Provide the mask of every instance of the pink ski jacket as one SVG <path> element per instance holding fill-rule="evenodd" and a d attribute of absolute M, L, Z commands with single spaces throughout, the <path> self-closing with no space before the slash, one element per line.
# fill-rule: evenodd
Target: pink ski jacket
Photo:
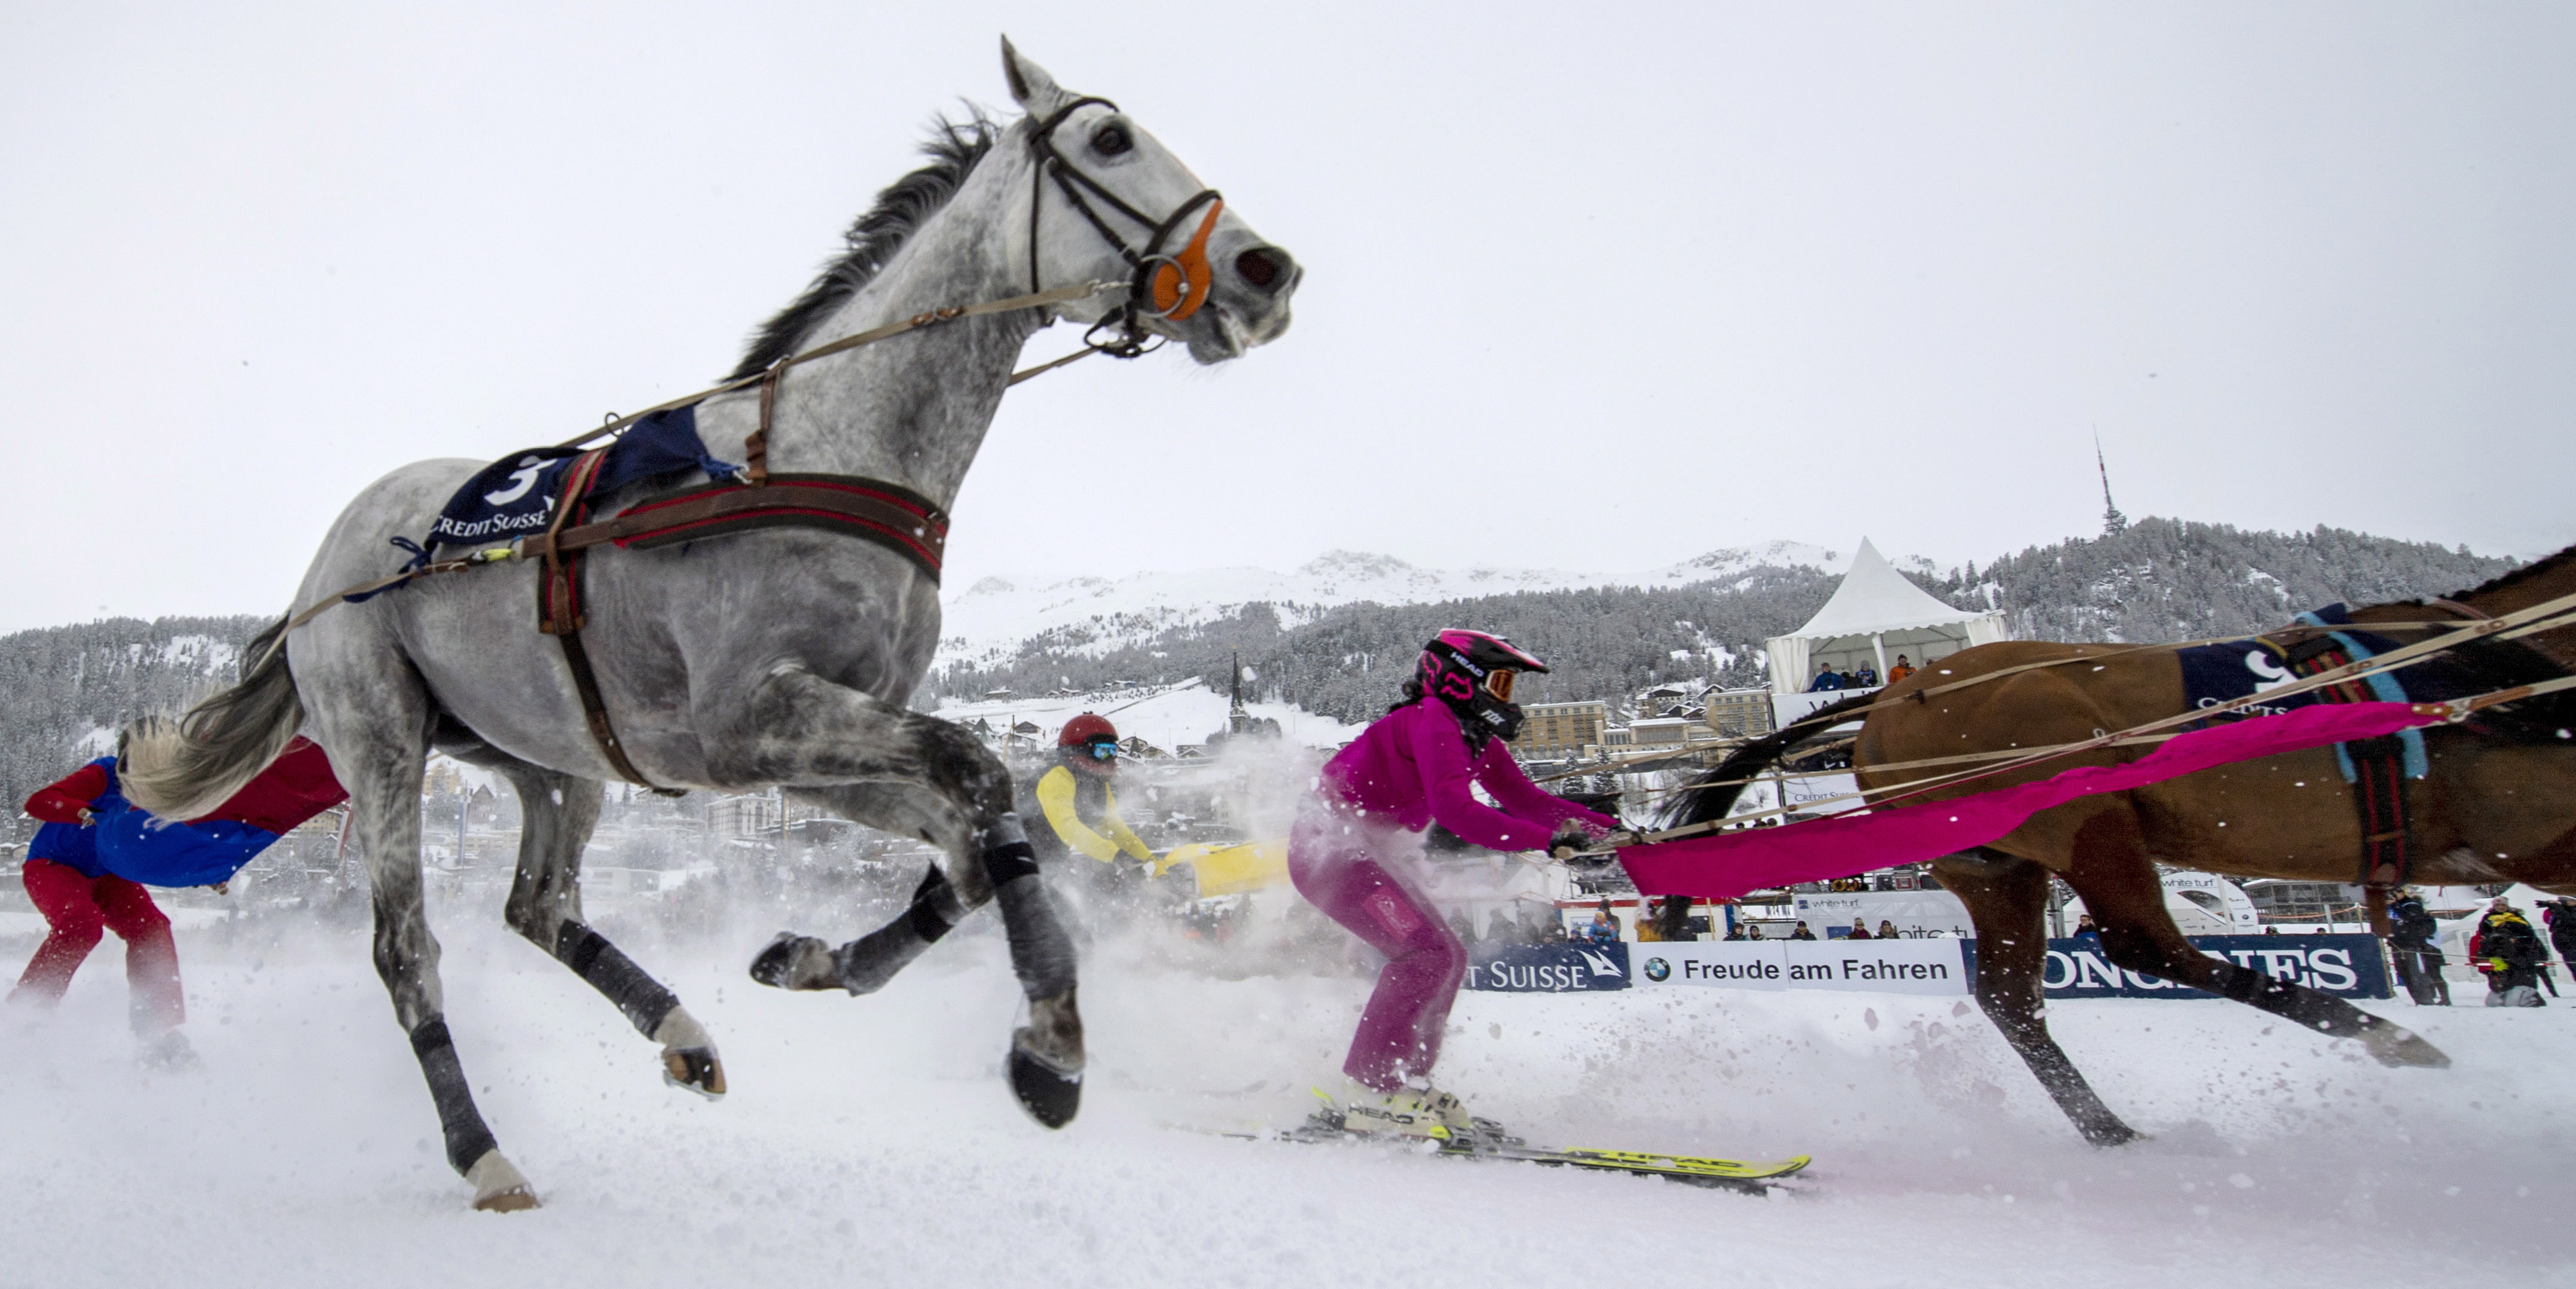
<path fill-rule="evenodd" d="M 1326 800 L 1351 813 L 1418 832 L 1435 821 L 1475 845 L 1506 851 L 1543 849 L 1559 825 L 1570 819 L 1604 831 L 1617 827 L 1614 820 L 1544 791 L 1525 775 L 1500 739 L 1488 741 L 1481 755 L 1470 760 L 1459 719 L 1444 703 L 1425 699 L 1397 709 L 1379 719 L 1323 766 L 1319 791 Z M 1482 785 L 1501 809 L 1478 802 L 1470 791 L 1470 783 Z"/>

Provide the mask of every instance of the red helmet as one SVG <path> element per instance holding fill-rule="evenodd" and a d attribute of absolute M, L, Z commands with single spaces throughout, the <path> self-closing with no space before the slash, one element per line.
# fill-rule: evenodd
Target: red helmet
<path fill-rule="evenodd" d="M 1058 746 L 1066 748 L 1080 747 L 1099 740 L 1115 743 L 1119 737 L 1114 725 L 1102 716 L 1087 711 L 1067 722 L 1059 733 Z"/>

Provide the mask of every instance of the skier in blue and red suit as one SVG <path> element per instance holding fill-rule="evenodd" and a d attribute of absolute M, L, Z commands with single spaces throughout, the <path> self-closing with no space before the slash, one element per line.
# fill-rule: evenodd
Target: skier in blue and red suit
<path fill-rule="evenodd" d="M 109 929 L 126 942 L 132 1026 L 146 1041 L 146 1055 L 162 1061 L 185 1061 L 188 1047 L 176 1028 L 185 1021 L 184 997 L 169 919 L 155 905 L 146 887 L 220 885 L 285 832 L 346 798 L 319 746 L 299 737 L 249 784 L 202 818 L 173 823 L 130 805 L 118 793 L 115 757 L 100 758 L 30 796 L 25 812 L 43 823 L 28 849 L 21 881 L 51 928 L 8 1000 L 48 1006 L 60 1000 L 81 963 Z"/>

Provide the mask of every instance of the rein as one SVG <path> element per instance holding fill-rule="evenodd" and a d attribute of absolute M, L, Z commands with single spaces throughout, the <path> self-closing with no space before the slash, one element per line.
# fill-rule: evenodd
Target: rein
<path fill-rule="evenodd" d="M 1903 790 L 1872 800 L 1870 790 L 1800 804 L 1796 811 L 1847 800 L 1865 801 L 1874 809 L 1918 796 L 1938 788 L 2002 774 L 2071 755 L 2118 745 L 2160 741 L 2146 736 L 2294 694 L 2322 688 L 2406 666 L 2475 639 L 2508 640 L 2576 625 L 2576 593 L 2496 617 L 2451 624 L 2452 633 L 2306 676 L 2294 682 L 2206 708 L 2154 720 L 2078 742 L 2032 749 L 2001 765 L 1938 775 L 1896 786 Z M 2453 724 L 2482 709 L 2576 688 L 2576 675 L 2418 707 L 2442 714 Z M 1794 812 L 1790 807 L 1780 808 L 1631 836 L 1621 844 L 1665 841 L 1720 830 L 1728 826 Z M 1884 703 L 1835 715 L 1835 725 Z"/>

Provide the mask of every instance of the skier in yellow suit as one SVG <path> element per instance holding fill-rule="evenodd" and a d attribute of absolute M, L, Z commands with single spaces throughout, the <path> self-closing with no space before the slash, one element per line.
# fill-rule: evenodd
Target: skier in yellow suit
<path fill-rule="evenodd" d="M 1043 867 L 1078 853 L 1109 867 L 1091 874 L 1096 884 L 1124 888 L 1145 873 L 1135 865 L 1121 863 L 1122 856 L 1149 867 L 1157 858 L 1121 817 L 1113 788 L 1118 768 L 1118 734 L 1111 721 L 1087 712 L 1066 723 L 1058 738 L 1058 763 L 1037 777 L 1022 808 L 1023 817 L 1042 816 L 1048 827 L 1028 827 L 1029 839 Z"/>

